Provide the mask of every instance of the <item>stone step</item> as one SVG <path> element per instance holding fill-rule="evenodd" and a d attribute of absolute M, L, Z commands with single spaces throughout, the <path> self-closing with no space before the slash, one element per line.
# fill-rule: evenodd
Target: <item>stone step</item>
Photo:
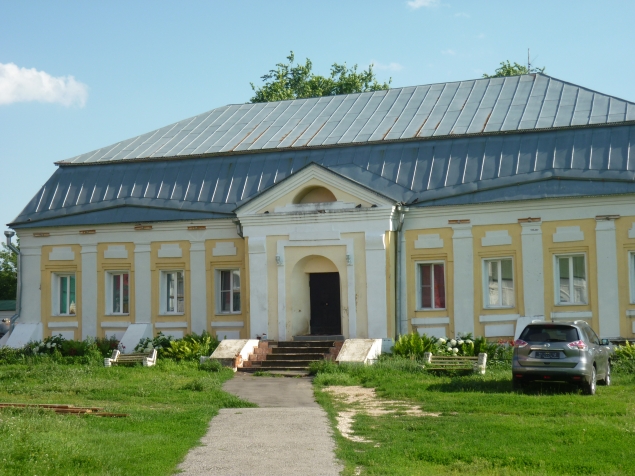
<path fill-rule="evenodd" d="M 261 369 L 272 368 L 282 369 L 280 368 L 288 369 L 306 369 L 310 364 L 313 360 L 266 360 L 261 362 Z"/>
<path fill-rule="evenodd" d="M 332 347 L 272 347 L 272 354 L 328 354 L 331 348 Z"/>
<path fill-rule="evenodd" d="M 300 342 L 296 341 L 281 341 L 276 343 L 278 348 L 283 348 L 294 347 L 298 348 L 303 347 L 307 348 L 314 347 L 333 347 L 335 342 L 336 341 L 304 341 Z"/>
<path fill-rule="evenodd" d="M 324 359 L 324 353 L 275 353 L 271 354 L 266 354 L 266 361 L 292 360 L 312 360 L 312 361 Z"/>

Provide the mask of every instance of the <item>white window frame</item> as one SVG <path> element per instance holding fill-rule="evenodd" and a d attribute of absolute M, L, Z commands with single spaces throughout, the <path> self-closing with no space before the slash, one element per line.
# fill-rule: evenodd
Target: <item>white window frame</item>
<path fill-rule="evenodd" d="M 130 270 L 110 270 L 105 272 L 106 311 L 106 315 L 129 315 L 131 312 L 115 312 L 113 309 L 113 276 L 118 275 L 123 276 L 124 274 L 128 274 L 128 306 L 130 311 L 131 302 L 130 283 L 131 285 L 130 277 L 131 275 Z M 123 309 L 123 277 L 121 283 L 121 287 L 122 295 L 121 306 Z"/>
<path fill-rule="evenodd" d="M 64 278 L 73 276 L 75 279 L 75 300 L 74 302 L 77 309 L 77 276 L 75 272 L 61 272 L 57 273 L 52 273 L 51 289 L 52 293 L 51 297 L 52 299 L 52 315 L 57 316 L 76 316 L 78 312 L 70 313 L 70 293 L 68 293 L 67 313 L 60 313 L 60 297 L 59 295 L 61 286 L 60 283 L 61 278 Z"/>
<path fill-rule="evenodd" d="M 490 257 L 482 259 L 482 264 L 483 308 L 486 309 L 511 309 L 516 307 L 516 298 L 515 261 L 513 256 L 503 256 L 501 257 Z M 512 265 L 512 294 L 513 302 L 509 305 L 502 305 L 502 260 L 510 260 Z M 499 290 L 499 296 L 501 304 L 497 305 L 493 305 L 489 304 L 489 282 L 488 263 L 490 262 L 498 262 Z"/>
<path fill-rule="evenodd" d="M 588 258 L 586 252 L 570 252 L 566 253 L 557 253 L 553 255 L 553 265 L 554 287 L 554 304 L 560 306 L 583 306 L 589 304 L 589 295 L 590 289 L 588 267 Z M 570 258 L 583 255 L 584 259 L 584 263 L 586 286 L 586 302 L 560 302 L 560 287 L 559 264 L 559 258 Z M 573 284 L 573 268 L 572 259 L 570 259 L 570 264 L 569 269 L 571 278 L 569 287 L 570 291 L 570 296 L 572 295 L 571 291 Z"/>
<path fill-rule="evenodd" d="M 216 313 L 225 315 L 232 314 L 242 314 L 243 286 L 242 287 L 243 277 L 240 272 L 240 268 L 220 268 L 215 270 L 216 294 Z M 221 308 L 222 304 L 221 289 L 221 272 L 229 272 L 231 277 L 230 292 L 230 303 L 231 311 L 223 311 Z M 240 277 L 240 310 L 233 310 L 234 297 L 233 272 L 237 270 Z"/>
<path fill-rule="evenodd" d="M 628 256 L 628 263 L 630 282 L 630 304 L 635 304 L 635 251 L 629 251 Z"/>
<path fill-rule="evenodd" d="M 426 261 L 419 261 L 415 262 L 415 272 L 416 294 L 416 300 L 417 310 L 422 311 L 440 311 L 447 310 L 447 290 L 448 286 L 447 277 L 447 265 L 445 260 L 428 260 Z M 444 277 L 445 297 L 444 295 L 446 306 L 442 308 L 434 307 L 434 282 L 433 275 L 431 280 L 432 286 L 431 294 L 432 296 L 431 303 L 433 307 L 423 307 L 422 300 L 422 291 L 421 274 L 420 269 L 421 265 L 439 265 L 437 264 L 443 265 Z"/>
<path fill-rule="evenodd" d="M 160 271 L 160 293 L 159 291 L 160 304 L 159 311 L 161 315 L 185 315 L 186 293 L 185 273 L 183 269 L 166 269 Z M 168 275 L 172 275 L 177 276 L 177 293 L 175 305 L 175 310 L 168 310 L 167 301 L 167 279 Z M 183 311 L 178 311 L 178 273 L 181 274 L 183 282 Z"/>

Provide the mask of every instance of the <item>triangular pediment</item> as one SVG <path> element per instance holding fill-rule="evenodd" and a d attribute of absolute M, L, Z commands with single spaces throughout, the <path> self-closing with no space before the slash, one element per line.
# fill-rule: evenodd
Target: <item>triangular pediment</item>
<path fill-rule="evenodd" d="M 327 209 L 335 211 L 353 208 L 385 208 L 394 206 L 396 201 L 355 182 L 320 165 L 312 163 L 285 179 L 279 182 L 252 199 L 240 205 L 235 211 L 238 217 L 268 213 L 294 213 L 314 211 L 320 209 Z M 311 201 L 305 203 L 301 197 L 306 197 L 310 192 L 315 198 Z M 325 197 L 324 201 L 320 201 L 320 195 Z"/>

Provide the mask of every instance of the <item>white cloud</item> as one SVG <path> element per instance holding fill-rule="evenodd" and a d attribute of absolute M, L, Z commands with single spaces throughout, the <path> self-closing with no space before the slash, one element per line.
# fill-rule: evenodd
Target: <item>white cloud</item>
<path fill-rule="evenodd" d="M 455 51 L 451 49 L 445 49 L 447 50 L 442 50 L 441 53 L 445 55 L 456 55 L 456 51 Z"/>
<path fill-rule="evenodd" d="M 438 5 L 439 4 L 439 0 L 411 0 L 406 2 L 408 6 L 412 8 L 413 9 L 418 9 L 424 7 L 433 7 Z"/>
<path fill-rule="evenodd" d="M 68 107 L 75 105 L 84 107 L 88 94 L 88 86 L 78 81 L 72 76 L 65 76 L 55 77 L 43 71 L 39 71 L 34 68 L 27 68 L 19 67 L 13 63 L 0 64 L 0 105 L 18 102 L 37 101 L 41 102 L 58 103 Z"/>
<path fill-rule="evenodd" d="M 403 67 L 400 63 L 393 62 L 386 64 L 381 63 L 374 60 L 370 62 L 372 63 L 374 68 L 378 70 L 393 71 L 400 71 L 404 68 Z"/>

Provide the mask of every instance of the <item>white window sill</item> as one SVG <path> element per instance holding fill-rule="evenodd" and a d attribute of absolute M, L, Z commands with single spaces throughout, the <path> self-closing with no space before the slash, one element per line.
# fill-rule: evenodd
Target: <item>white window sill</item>
<path fill-rule="evenodd" d="M 129 313 L 106 313 L 105 316 L 128 316 L 131 314 Z"/>
<path fill-rule="evenodd" d="M 418 312 L 430 312 L 445 311 L 448 309 L 446 308 L 420 308 L 415 310 Z"/>
<path fill-rule="evenodd" d="M 498 306 L 496 307 L 485 307 L 482 309 L 487 310 L 504 310 L 515 309 L 516 306 Z"/>
<path fill-rule="evenodd" d="M 162 312 L 158 314 L 161 316 L 181 316 L 185 315 L 185 312 Z"/>
<path fill-rule="evenodd" d="M 218 311 L 214 314 L 219 316 L 236 315 L 241 315 L 242 313 L 241 311 L 235 312 L 222 312 Z"/>
<path fill-rule="evenodd" d="M 555 306 L 569 307 L 572 306 L 587 306 L 590 304 L 581 302 L 579 303 L 556 303 Z"/>

